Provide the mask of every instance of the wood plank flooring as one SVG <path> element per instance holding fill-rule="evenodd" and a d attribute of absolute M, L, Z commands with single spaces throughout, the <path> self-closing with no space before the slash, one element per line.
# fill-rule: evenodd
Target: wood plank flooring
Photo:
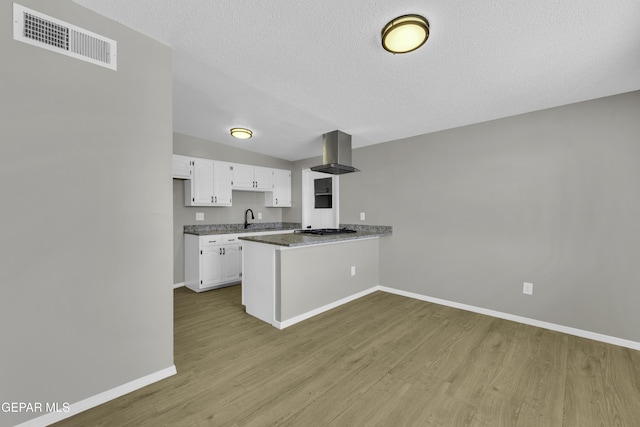
<path fill-rule="evenodd" d="M 60 426 L 391 426 L 640 426 L 640 352 L 633 350 L 386 293 L 378 292 L 280 331 L 246 314 L 240 302 L 240 286 L 236 286 L 197 294 L 183 288 L 175 289 L 175 363 L 179 374 L 56 424 Z"/>

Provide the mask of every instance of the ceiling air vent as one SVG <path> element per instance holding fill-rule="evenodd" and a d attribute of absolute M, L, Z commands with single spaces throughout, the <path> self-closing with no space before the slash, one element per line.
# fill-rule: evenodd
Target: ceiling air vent
<path fill-rule="evenodd" d="M 118 69 L 116 60 L 117 46 L 116 41 L 110 39 L 35 11 L 14 3 L 13 7 L 14 31 L 14 39 L 23 42 L 114 70 Z"/>

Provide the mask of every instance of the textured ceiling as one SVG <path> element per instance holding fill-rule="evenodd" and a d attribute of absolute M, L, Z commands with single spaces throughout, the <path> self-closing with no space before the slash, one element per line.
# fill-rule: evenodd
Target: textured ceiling
<path fill-rule="evenodd" d="M 640 89 L 640 0 L 548 0 L 526 1 L 504 0 L 467 1 L 309 0 L 74 0 L 75 2 L 171 46 L 174 51 L 174 131 L 293 161 L 321 154 L 321 134 L 338 129 L 353 135 L 354 148 Z M 430 21 L 431 35 L 425 46 L 414 52 L 395 56 L 381 48 L 380 31 L 389 20 L 408 13 L 422 14 Z M 247 126 L 254 131 L 253 139 L 240 141 L 229 136 L 230 127 Z"/>

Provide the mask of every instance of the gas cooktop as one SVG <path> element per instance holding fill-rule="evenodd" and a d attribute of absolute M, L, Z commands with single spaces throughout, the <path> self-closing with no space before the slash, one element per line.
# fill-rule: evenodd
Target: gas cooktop
<path fill-rule="evenodd" d="M 338 229 L 336 228 L 323 228 L 319 229 L 308 229 L 296 230 L 293 232 L 297 233 L 317 235 L 343 234 L 348 233 L 354 233 L 357 231 L 351 229 L 343 228 Z"/>

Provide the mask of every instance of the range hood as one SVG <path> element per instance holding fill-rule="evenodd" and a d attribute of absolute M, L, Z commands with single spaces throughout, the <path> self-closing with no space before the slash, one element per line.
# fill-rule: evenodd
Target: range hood
<path fill-rule="evenodd" d="M 311 167 L 312 172 L 313 171 L 336 175 L 360 171 L 351 165 L 352 154 L 351 149 L 351 136 L 339 130 L 336 130 L 323 135 L 323 164 L 318 166 Z"/>

